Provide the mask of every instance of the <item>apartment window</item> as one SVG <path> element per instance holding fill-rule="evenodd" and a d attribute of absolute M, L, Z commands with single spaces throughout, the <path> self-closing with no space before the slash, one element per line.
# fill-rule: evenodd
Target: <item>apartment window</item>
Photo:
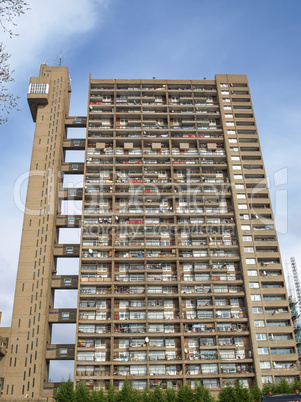
<path fill-rule="evenodd" d="M 242 210 L 243 209 L 247 209 L 247 207 L 248 209 L 247 204 L 238 204 L 238 209 Z"/>
<path fill-rule="evenodd" d="M 232 168 L 233 166 L 233 170 L 241 170 L 241 166 L 239 165 L 233 165 Z"/>
<path fill-rule="evenodd" d="M 238 174 L 234 174 L 234 179 L 237 180 L 242 180 L 243 178 L 243 176 L 239 174 L 237 175 Z"/>
<path fill-rule="evenodd" d="M 220 83 L 220 87 L 228 87 L 228 84 L 226 83 Z"/>
<path fill-rule="evenodd" d="M 243 236 L 243 241 L 249 242 L 247 241 L 252 241 L 252 236 Z"/>
<path fill-rule="evenodd" d="M 290 354 L 294 353 L 294 348 L 272 348 L 271 350 L 271 354 Z"/>
<path fill-rule="evenodd" d="M 269 321 L 267 324 L 268 327 L 274 327 L 272 326 L 279 327 L 285 327 L 290 325 L 290 322 L 288 321 Z"/>
<path fill-rule="evenodd" d="M 96 339 L 95 342 L 95 348 L 97 348 L 104 349 L 106 345 L 106 340 L 104 339 Z M 120 344 L 119 346 L 121 347 Z"/>
<path fill-rule="evenodd" d="M 225 110 L 232 110 L 231 106 L 229 105 L 225 106 L 222 108 Z"/>
<path fill-rule="evenodd" d="M 226 122 L 226 126 L 234 126 L 234 122 Z"/>
<path fill-rule="evenodd" d="M 257 302 L 255 301 L 261 301 L 261 295 L 257 294 L 252 294 L 251 297 L 251 301 Z"/>
<path fill-rule="evenodd" d="M 64 320 L 68 320 L 70 317 L 70 313 L 68 312 L 62 312 L 62 319 Z"/>
<path fill-rule="evenodd" d="M 249 220 L 249 215 L 247 214 L 240 214 L 240 219 L 243 220 Z"/>
<path fill-rule="evenodd" d="M 229 95 L 229 91 L 224 91 L 226 90 L 220 92 L 222 93 L 220 94 L 225 95 Z"/>
<path fill-rule="evenodd" d="M 228 98 L 224 98 L 221 100 L 225 103 L 229 103 L 230 101 L 230 99 Z"/>
<path fill-rule="evenodd" d="M 60 348 L 59 351 L 60 356 L 67 356 L 68 352 L 68 349 L 66 348 Z"/>
<path fill-rule="evenodd" d="M 235 184 L 235 189 L 244 189 L 244 184 Z M 238 196 L 241 194 L 238 194 L 237 197 L 238 199 L 239 197 Z"/>
<path fill-rule="evenodd" d="M 257 333 L 256 336 L 256 340 L 259 341 L 263 341 L 267 340 L 267 335 L 264 333 Z"/>
<path fill-rule="evenodd" d="M 241 230 L 251 230 L 251 229 L 250 225 L 241 225 Z"/>
<path fill-rule="evenodd" d="M 230 135 L 235 135 L 236 133 L 236 131 L 234 130 L 227 130 L 227 134 Z"/>
<path fill-rule="evenodd" d="M 264 320 L 254 320 L 254 326 L 259 328 L 260 327 L 265 327 L 265 325 Z"/>
<path fill-rule="evenodd" d="M 260 369 L 271 369 L 271 362 L 269 361 L 260 361 Z"/>
<path fill-rule="evenodd" d="M 264 297 L 263 297 L 265 301 L 276 301 L 285 300 L 284 294 L 282 297 L 282 295 L 278 296 L 270 295 L 272 296 L 270 296 L 264 295 Z"/>
<path fill-rule="evenodd" d="M 175 339 L 173 338 L 166 338 L 165 341 L 165 346 L 169 348 L 174 348 L 175 346 Z"/>
<path fill-rule="evenodd" d="M 253 307 L 252 310 L 253 314 L 263 314 L 263 308 L 261 307 Z"/>
<path fill-rule="evenodd" d="M 268 347 L 259 347 L 258 350 L 258 354 L 268 354 L 269 350 L 268 351 Z"/>
<path fill-rule="evenodd" d="M 165 333 L 174 333 L 174 325 L 165 325 Z"/>
<path fill-rule="evenodd" d="M 249 286 L 251 289 L 255 288 L 259 288 L 259 282 L 249 282 Z"/>
<path fill-rule="evenodd" d="M 256 262 L 256 260 L 252 258 L 250 259 L 246 259 L 246 264 L 255 264 Z"/>
<path fill-rule="evenodd" d="M 29 87 L 28 94 L 48 94 L 49 92 L 49 84 L 44 83 L 46 84 L 40 83 L 42 84 L 36 83 L 32 84 L 30 84 Z"/>
<path fill-rule="evenodd" d="M 272 383 L 273 381 L 273 379 L 271 375 L 266 375 L 268 376 L 261 376 L 261 379 L 263 384 L 266 383 Z"/>
<path fill-rule="evenodd" d="M 247 253 L 253 253 L 254 252 L 254 248 L 252 247 L 244 247 L 244 252 Z"/>
<path fill-rule="evenodd" d="M 79 352 L 77 356 L 78 361 L 94 361 L 94 352 Z"/>
<path fill-rule="evenodd" d="M 258 274 L 256 270 L 248 270 L 248 276 L 258 276 Z"/>
<path fill-rule="evenodd" d="M 237 194 L 237 199 L 246 199 L 246 195 L 244 194 Z M 242 186 L 244 185 L 239 185 Z"/>
<path fill-rule="evenodd" d="M 237 139 L 231 138 L 228 139 L 229 143 L 237 143 Z"/>

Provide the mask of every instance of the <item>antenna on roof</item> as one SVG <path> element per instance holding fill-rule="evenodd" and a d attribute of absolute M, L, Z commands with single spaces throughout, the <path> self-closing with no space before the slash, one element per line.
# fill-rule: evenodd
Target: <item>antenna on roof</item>
<path fill-rule="evenodd" d="M 62 55 L 62 51 L 59 56 L 58 56 L 56 60 L 56 64 L 61 67 L 62 65 L 63 56 Z"/>

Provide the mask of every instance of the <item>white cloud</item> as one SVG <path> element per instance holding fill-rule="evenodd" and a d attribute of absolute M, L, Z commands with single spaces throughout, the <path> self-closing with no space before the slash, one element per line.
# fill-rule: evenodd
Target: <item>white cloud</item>
<path fill-rule="evenodd" d="M 31 0 L 29 2 L 30 10 L 26 11 L 24 15 L 15 20 L 17 26 L 12 29 L 19 35 L 9 40 L 8 35 L 6 41 L 6 50 L 12 54 L 11 60 L 11 64 L 15 71 L 15 79 L 21 73 L 23 77 L 29 69 L 32 76 L 32 66 L 36 66 L 42 64 L 45 60 L 49 58 L 49 64 L 55 64 L 55 59 L 59 57 L 61 51 L 66 52 L 71 48 L 74 48 L 81 37 L 96 27 L 99 27 L 103 19 L 104 12 L 109 3 L 109 0 L 86 0 L 83 8 L 83 0 Z"/>

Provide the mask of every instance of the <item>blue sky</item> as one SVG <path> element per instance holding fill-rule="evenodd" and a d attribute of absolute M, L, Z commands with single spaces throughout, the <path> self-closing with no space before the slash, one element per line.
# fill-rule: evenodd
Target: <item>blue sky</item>
<path fill-rule="evenodd" d="M 29 168 L 34 129 L 26 99 L 29 77 L 39 75 L 39 65 L 47 59 L 48 65 L 58 65 L 59 54 L 63 56 L 63 64 L 68 66 L 72 81 L 71 115 L 85 115 L 89 73 L 95 78 L 151 78 L 188 79 L 213 79 L 216 73 L 247 74 L 249 81 L 267 174 L 271 182 L 271 196 L 280 230 L 279 239 L 284 263 L 293 254 L 301 267 L 300 228 L 300 142 L 301 112 L 300 83 L 301 47 L 300 0 L 281 1 L 277 0 L 253 0 L 248 2 L 239 0 L 188 0 L 184 1 L 172 0 L 63 0 L 27 0 L 32 9 L 16 21 L 19 36 L 11 39 L 2 35 L 8 52 L 12 53 L 11 61 L 15 80 L 10 89 L 20 96 L 19 105 L 21 111 L 12 112 L 8 123 L 0 127 L 1 180 L 0 239 L 0 311 L 4 312 L 2 325 L 10 325 L 10 321 L 23 217 L 14 202 L 13 187 L 17 178 Z M 273 182 L 274 173 L 286 168 L 288 173 L 288 184 L 278 186 Z M 282 200 L 287 190 L 288 210 Z"/>

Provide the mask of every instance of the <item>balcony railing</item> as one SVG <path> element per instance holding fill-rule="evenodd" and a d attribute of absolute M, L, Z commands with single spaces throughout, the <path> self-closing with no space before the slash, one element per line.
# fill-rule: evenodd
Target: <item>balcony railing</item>
<path fill-rule="evenodd" d="M 87 376 L 89 377 L 94 376 L 99 377 L 110 376 L 110 371 L 101 370 L 95 369 L 87 370 L 83 369 L 79 369 L 76 371 L 76 375 L 79 376 Z"/>

